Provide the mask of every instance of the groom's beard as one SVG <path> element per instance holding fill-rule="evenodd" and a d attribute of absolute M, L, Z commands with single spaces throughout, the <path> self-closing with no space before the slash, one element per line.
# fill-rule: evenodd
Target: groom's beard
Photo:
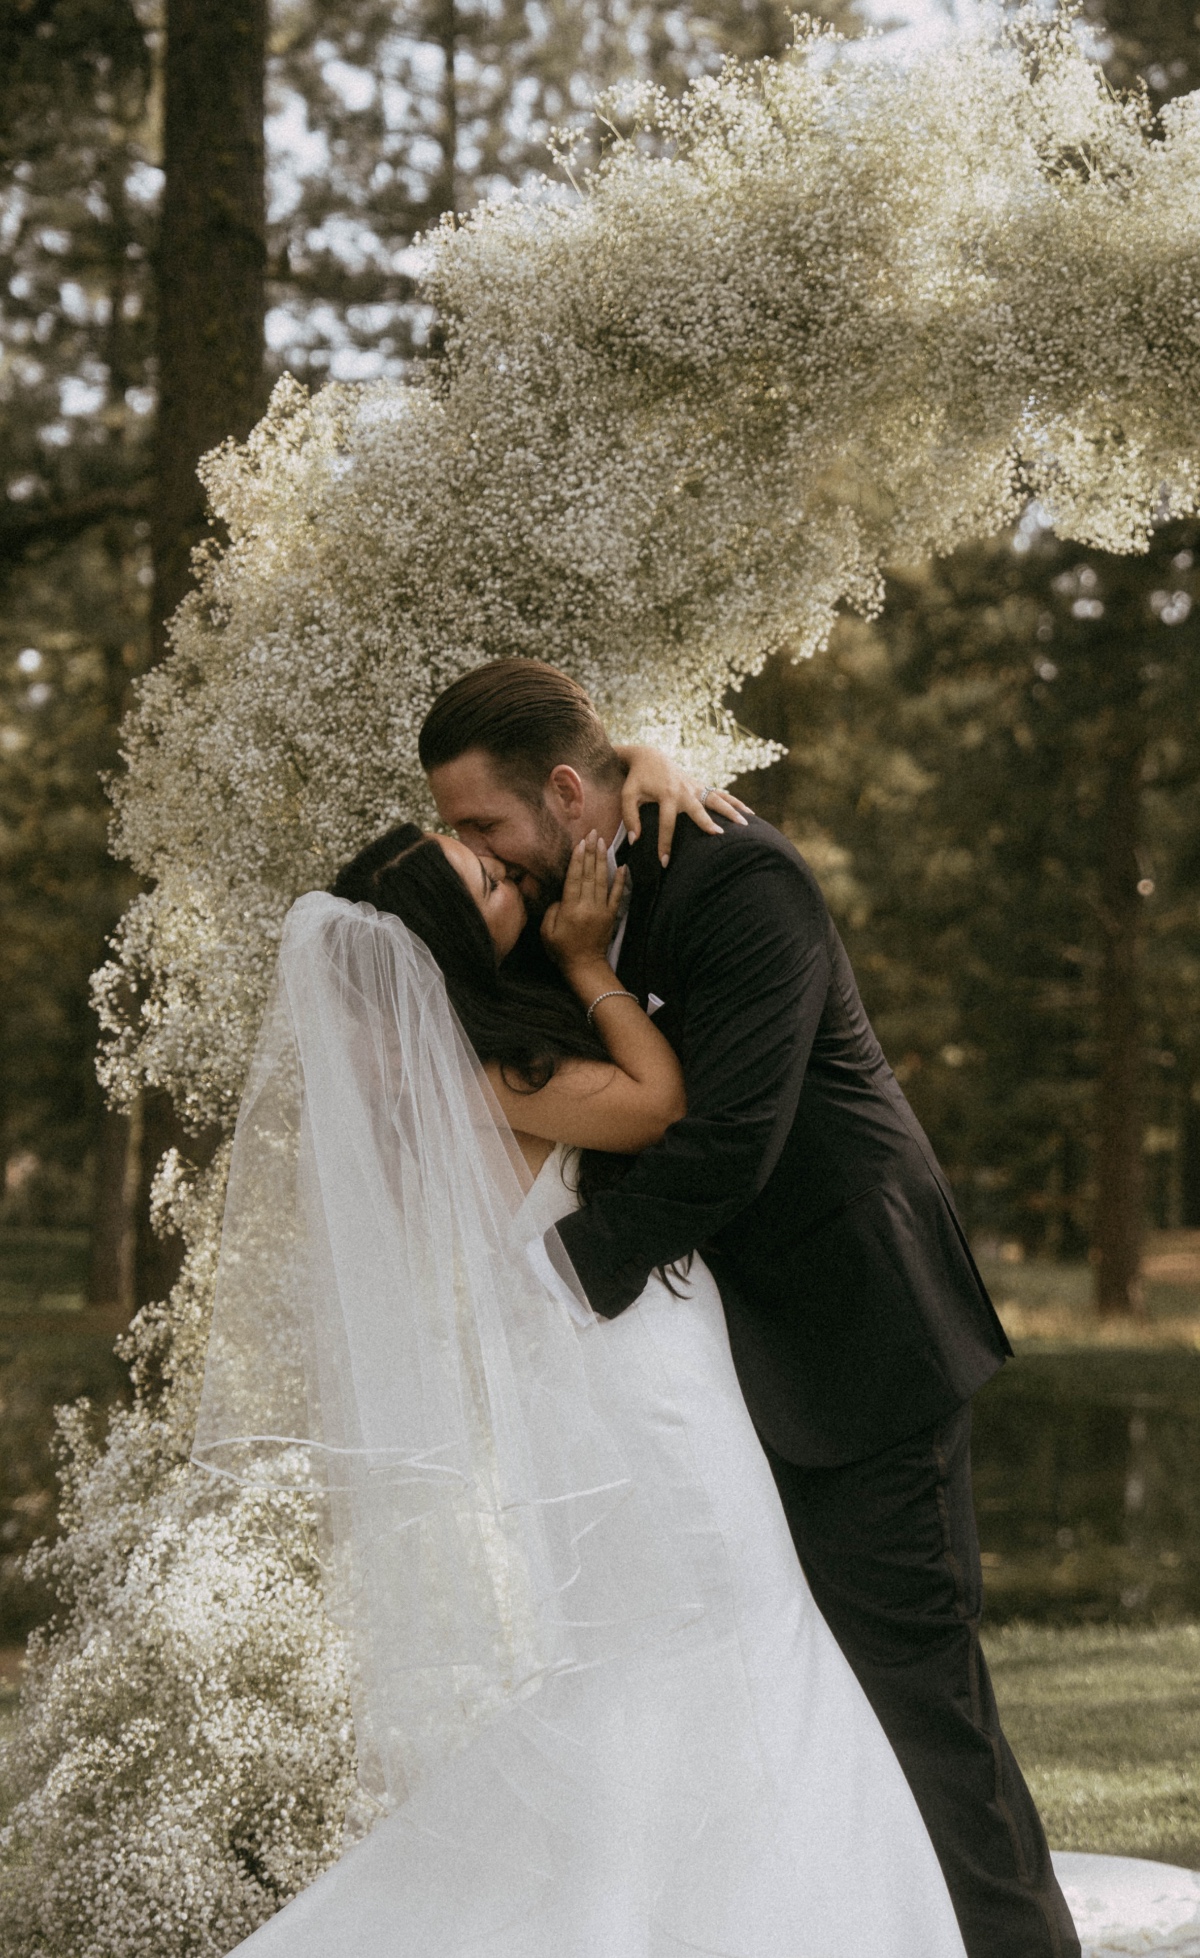
<path fill-rule="evenodd" d="M 522 865 L 505 860 L 510 878 L 517 883 L 525 902 L 529 921 L 537 927 L 551 905 L 560 900 L 574 845 L 570 834 L 542 808 L 538 812 L 538 842 Z"/>

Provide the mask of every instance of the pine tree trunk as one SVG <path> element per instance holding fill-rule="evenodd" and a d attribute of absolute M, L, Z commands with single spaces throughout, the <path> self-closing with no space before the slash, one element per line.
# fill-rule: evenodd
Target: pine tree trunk
<path fill-rule="evenodd" d="M 459 35 L 459 24 L 456 0 L 436 0 L 433 29 L 443 60 L 440 140 L 443 162 L 436 183 L 432 188 L 432 201 L 439 212 L 452 213 L 458 210 L 458 94 L 456 70 L 456 57 Z"/>
<path fill-rule="evenodd" d="M 195 473 L 200 456 L 229 437 L 244 438 L 262 411 L 265 288 L 264 89 L 267 0 L 167 0 L 164 93 L 164 189 L 156 276 L 158 317 L 158 404 L 155 505 L 152 528 L 156 652 L 166 649 L 165 625 L 189 587 L 191 550 L 205 533 L 205 499 Z M 149 1228 L 148 1201 L 151 1182 L 164 1150 L 183 1139 L 165 1096 L 145 1097 L 138 1203 L 137 1302 L 165 1295 L 179 1266 L 176 1241 L 158 1241 Z"/>
<path fill-rule="evenodd" d="M 205 530 L 205 502 L 195 471 L 200 456 L 231 435 L 243 439 L 262 411 L 266 240 L 263 142 L 266 0 L 168 0 L 163 144 L 165 177 L 157 269 L 159 394 L 153 539 L 156 619 L 160 633 L 190 584 L 190 552 Z"/>
<path fill-rule="evenodd" d="M 1092 1238 L 1096 1304 L 1101 1316 L 1141 1316 L 1145 1310 L 1140 1271 L 1144 1223 L 1141 1012 L 1139 977 L 1142 897 L 1138 890 L 1140 872 L 1138 859 L 1145 738 L 1134 667 L 1115 707 L 1105 809 L 1099 908 L 1102 950 L 1098 1001 L 1101 1055 L 1096 1104 L 1097 1137 L 1095 1211 Z"/>

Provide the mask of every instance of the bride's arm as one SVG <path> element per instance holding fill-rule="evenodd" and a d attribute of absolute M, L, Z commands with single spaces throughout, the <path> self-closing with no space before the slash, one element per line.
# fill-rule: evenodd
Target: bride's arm
<path fill-rule="evenodd" d="M 714 812 L 745 827 L 746 816 L 754 812 L 740 799 L 723 790 L 705 788 L 682 771 L 667 755 L 652 746 L 636 745 L 618 746 L 615 751 L 628 770 L 622 793 L 622 817 L 631 843 L 640 835 L 640 806 L 649 802 L 659 806 L 658 846 L 664 868 L 668 866 L 677 817 L 685 813 L 703 832 L 721 834 L 719 825 L 711 819 Z"/>
<path fill-rule="evenodd" d="M 610 1062 L 575 1059 L 560 1061 L 547 1085 L 531 1094 L 509 1085 L 495 1062 L 485 1072 L 513 1129 L 558 1143 L 633 1154 L 661 1139 L 667 1128 L 686 1114 L 682 1069 L 671 1047 L 642 1010 L 635 996 L 622 989 L 605 957 L 623 889 L 624 872 L 620 870 L 609 892 L 604 841 L 593 835 L 575 847 L 561 902 L 549 909 L 542 927 L 543 940 L 585 1008 L 594 1008 L 593 1022 L 611 1056 Z"/>

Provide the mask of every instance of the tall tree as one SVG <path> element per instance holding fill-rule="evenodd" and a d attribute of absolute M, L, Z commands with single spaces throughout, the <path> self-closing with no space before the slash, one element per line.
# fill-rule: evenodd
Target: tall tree
<path fill-rule="evenodd" d="M 266 256 L 263 128 L 267 21 L 266 0 L 167 0 L 163 90 L 163 189 L 156 259 L 158 389 L 152 530 L 153 618 L 157 650 L 164 647 L 167 624 L 190 585 L 191 557 L 206 528 L 206 500 L 196 472 L 201 456 L 228 438 L 243 439 L 262 411 Z M 138 1302 L 165 1296 L 178 1273 L 179 1240 L 156 1233 L 151 1223 L 150 1188 L 165 1151 L 183 1139 L 166 1095 L 147 1096 L 140 1114 L 141 1173 L 136 1205 Z"/>
<path fill-rule="evenodd" d="M 0 795 L 6 815 L 0 845 L 0 915 L 6 949 L 0 991 L 4 1051 L 0 1151 L 9 1165 L 34 1169 L 12 1196 L 21 1205 L 53 1200 L 57 1216 L 77 1215 L 84 1185 L 92 1188 L 93 1252 L 88 1294 L 98 1303 L 131 1305 L 130 1207 L 122 1202 L 131 1134 L 123 1117 L 103 1108 L 92 1081 L 86 977 L 129 894 L 129 877 L 106 857 L 100 772 L 116 764 L 116 729 L 132 674 L 144 663 L 146 594 L 139 580 L 149 499 L 150 356 L 149 256 L 153 232 L 151 61 L 145 32 L 129 0 L 26 0 L 0 14 L 0 172 L 5 204 L 0 237 L 0 417 L 5 463 L 0 507 Z"/>
<path fill-rule="evenodd" d="M 167 0 L 163 94 L 163 189 L 156 260 L 158 389 L 153 523 L 154 607 L 159 634 L 190 584 L 190 555 L 206 526 L 205 498 L 195 470 L 203 453 L 230 437 L 242 439 L 262 411 L 266 251 L 263 126 L 267 19 L 265 0 Z"/>

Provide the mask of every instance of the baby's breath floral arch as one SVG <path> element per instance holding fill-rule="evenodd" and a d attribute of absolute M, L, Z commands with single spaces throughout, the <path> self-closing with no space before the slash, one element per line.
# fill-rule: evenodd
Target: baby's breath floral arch
<path fill-rule="evenodd" d="M 902 68 L 805 30 L 794 58 L 699 84 L 680 104 L 646 93 L 622 104 L 624 134 L 579 196 L 546 195 L 484 211 L 436 241 L 429 289 L 447 325 L 447 353 L 423 386 L 330 387 L 313 400 L 285 381 L 249 442 L 208 459 L 205 481 L 230 537 L 176 620 L 173 655 L 143 685 L 119 798 L 118 847 L 147 879 L 98 986 L 110 1037 L 104 1069 L 117 1096 L 165 1086 L 190 1124 L 231 1129 L 286 907 L 385 822 L 428 813 L 415 736 L 431 699 L 460 670 L 503 651 L 547 657 L 582 678 L 616 733 L 657 737 L 717 781 L 760 757 L 721 704 L 769 655 L 818 652 L 839 606 L 877 603 L 882 568 L 996 529 L 1036 494 L 1064 533 L 1109 549 L 1137 549 L 1155 519 L 1197 508 L 1200 447 L 1200 96 L 1173 102 L 1154 133 L 1137 105 L 1116 100 L 1063 21 L 1018 17 L 1004 33 L 963 39 Z M 130 1341 L 136 1370 L 168 1385 L 118 1416 L 99 1450 L 69 1416 L 68 1535 L 48 1558 L 65 1600 L 62 1624 L 38 1651 L 22 1736 L 22 1796 L 1 1845 L 11 1954 L 222 1954 L 337 1853 L 354 1774 L 337 1642 L 323 1616 L 302 1506 L 213 1491 L 186 1467 L 225 1173 L 221 1157 L 201 1178 L 168 1161 L 158 1195 L 185 1230 L 188 1263 L 172 1300 L 143 1314 Z"/>

